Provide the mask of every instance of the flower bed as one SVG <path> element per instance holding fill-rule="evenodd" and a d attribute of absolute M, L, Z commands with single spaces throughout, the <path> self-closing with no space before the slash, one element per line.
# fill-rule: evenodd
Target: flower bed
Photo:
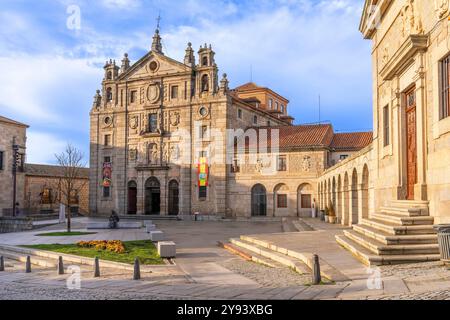
<path fill-rule="evenodd" d="M 81 241 L 77 243 L 78 248 L 79 247 L 86 248 L 93 248 L 97 250 L 106 250 L 112 252 L 119 253 L 124 253 L 125 251 L 125 247 L 122 241 L 118 240 L 111 240 L 107 241 L 105 240 L 101 240 L 99 241 Z"/>

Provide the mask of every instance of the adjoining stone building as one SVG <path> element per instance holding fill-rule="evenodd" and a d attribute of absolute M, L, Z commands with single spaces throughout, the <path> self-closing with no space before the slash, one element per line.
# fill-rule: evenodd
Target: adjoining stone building
<path fill-rule="evenodd" d="M 317 197 L 317 179 L 331 164 L 358 151 L 372 141 L 372 133 L 361 133 L 367 139 L 365 144 L 357 145 L 354 139 L 339 139 L 339 134 L 335 135 L 330 124 L 293 126 L 293 118 L 289 116 L 289 101 L 271 89 L 248 83 L 233 90 L 229 90 L 227 75 L 223 74 L 220 82 L 214 52 L 210 45 L 200 46 L 197 59 L 190 43 L 182 63 L 163 55 L 159 30 L 156 30 L 150 52 L 132 66 L 126 53 L 119 67 L 112 59 L 106 63 L 102 89 L 97 92 L 90 115 L 90 214 L 95 215 L 109 215 L 113 209 L 121 215 L 191 215 L 197 212 L 222 217 L 280 216 L 296 216 L 310 213 L 313 200 Z M 360 132 L 349 136 L 359 140 Z M 333 142 L 339 150 L 334 149 Z"/>
<path fill-rule="evenodd" d="M 24 203 L 24 210 L 29 214 L 53 213 L 58 211 L 61 200 L 64 196 L 61 191 L 61 185 L 65 175 L 64 169 L 59 166 L 31 164 L 25 164 Z M 88 215 L 89 179 L 89 169 L 85 168 L 80 168 L 78 178 L 73 181 L 74 185 L 73 192 L 70 203 L 72 213 L 77 214 Z"/>
<path fill-rule="evenodd" d="M 63 168 L 59 166 L 29 164 L 25 163 L 26 159 L 26 131 L 29 126 L 14 120 L 0 116 L 0 216 L 13 216 L 13 164 L 14 158 L 13 145 L 19 146 L 16 161 L 17 165 L 16 184 L 16 200 L 18 212 L 21 216 L 26 215 L 52 214 L 53 213 L 57 214 L 61 197 L 61 180 L 64 175 Z M 74 180 L 75 188 L 71 203 L 74 212 L 84 214 L 88 214 L 88 196 L 89 192 L 88 173 L 88 168 L 79 168 L 80 176 Z"/>
<path fill-rule="evenodd" d="M 353 226 L 353 231 L 345 231 L 346 237 L 338 237 L 338 241 L 365 262 L 375 264 L 434 260 L 439 259 L 437 242 L 432 223 L 450 223 L 450 121 L 450 21 L 450 0 L 386 0 L 382 1 L 366 0 L 359 28 L 365 39 L 372 40 L 373 98 L 373 143 L 352 157 L 326 171 L 319 179 L 320 206 L 324 208 L 332 200 L 343 223 Z"/>
<path fill-rule="evenodd" d="M 28 126 L 17 121 L 0 116 L 0 217 L 4 212 L 7 214 L 12 213 L 13 203 L 13 160 L 14 154 L 13 149 L 13 145 L 24 146 L 26 145 L 26 131 Z M 24 171 L 25 152 L 23 148 L 19 149 L 17 164 L 18 162 L 16 179 L 17 183 L 16 193 L 16 198 L 20 208 L 24 203 L 21 201 L 24 197 L 23 188 L 19 187 L 24 185 L 25 176 Z"/>

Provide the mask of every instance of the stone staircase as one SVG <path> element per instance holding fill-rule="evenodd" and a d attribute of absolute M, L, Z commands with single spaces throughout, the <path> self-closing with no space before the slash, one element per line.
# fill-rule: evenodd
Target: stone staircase
<path fill-rule="evenodd" d="M 409 201 L 397 200 L 391 202 L 391 207 L 381 207 L 379 213 L 372 214 L 370 219 L 362 219 L 358 225 L 354 225 L 352 230 L 344 230 L 344 235 L 337 235 L 336 239 L 338 243 L 349 251 L 366 265 L 382 265 L 406 263 L 433 261 L 440 259 L 438 242 L 436 233 L 433 227 L 434 218 L 429 216 L 427 201 Z"/>
<path fill-rule="evenodd" d="M 276 245 L 269 241 L 252 236 L 241 235 L 240 238 L 232 238 L 228 244 L 223 244 L 228 250 L 248 258 L 245 260 L 251 260 L 269 266 L 274 263 L 290 268 L 300 274 L 310 274 L 313 267 L 313 254 L 306 252 L 299 252 Z M 348 281 L 348 277 L 347 277 L 320 257 L 321 272 L 322 276 L 328 280 L 337 282 Z"/>

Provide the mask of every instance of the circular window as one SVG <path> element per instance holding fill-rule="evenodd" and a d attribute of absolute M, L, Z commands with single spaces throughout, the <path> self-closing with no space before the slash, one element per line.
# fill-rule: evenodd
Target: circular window
<path fill-rule="evenodd" d="M 207 108 L 205 107 L 201 107 L 199 111 L 200 115 L 203 117 L 207 116 L 208 112 Z"/>
<path fill-rule="evenodd" d="M 156 61 L 152 61 L 149 66 L 151 71 L 155 72 L 158 68 L 158 63 Z"/>
<path fill-rule="evenodd" d="M 107 116 L 109 117 L 105 117 L 104 120 L 105 125 L 109 125 L 113 122 L 112 121 L 111 117 Z"/>

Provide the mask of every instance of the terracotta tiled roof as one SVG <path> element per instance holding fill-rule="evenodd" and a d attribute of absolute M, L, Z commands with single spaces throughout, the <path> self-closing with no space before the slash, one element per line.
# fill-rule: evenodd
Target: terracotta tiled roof
<path fill-rule="evenodd" d="M 373 132 L 352 132 L 350 133 L 339 133 L 335 134 L 330 147 L 336 150 L 359 150 L 364 148 L 372 142 L 373 138 Z"/>
<path fill-rule="evenodd" d="M 252 82 L 250 82 L 243 85 L 237 87 L 233 90 L 240 92 L 238 91 L 247 91 L 259 89 L 263 89 L 263 88 L 259 86 Z"/>
<path fill-rule="evenodd" d="M 14 120 L 1 116 L 0 117 L 0 122 L 3 122 L 11 124 L 25 127 L 30 127 L 27 125 Z"/>
<path fill-rule="evenodd" d="M 272 130 L 279 130 L 279 148 L 300 148 L 323 147 L 328 147 L 333 139 L 333 127 L 329 124 L 321 124 L 317 125 L 303 125 L 291 126 L 269 127 L 254 127 L 254 128 L 258 134 L 258 139 L 261 135 L 261 129 L 267 129 L 267 135 L 268 145 L 271 146 L 271 142 Z M 250 147 L 254 147 L 251 143 L 253 141 L 249 141 Z"/>
<path fill-rule="evenodd" d="M 26 175 L 32 176 L 51 177 L 60 177 L 64 176 L 64 172 L 63 167 L 59 166 L 31 164 L 25 164 L 25 171 Z M 81 168 L 79 172 L 80 172 L 80 178 L 88 178 L 89 176 L 89 169 L 87 168 Z"/>

